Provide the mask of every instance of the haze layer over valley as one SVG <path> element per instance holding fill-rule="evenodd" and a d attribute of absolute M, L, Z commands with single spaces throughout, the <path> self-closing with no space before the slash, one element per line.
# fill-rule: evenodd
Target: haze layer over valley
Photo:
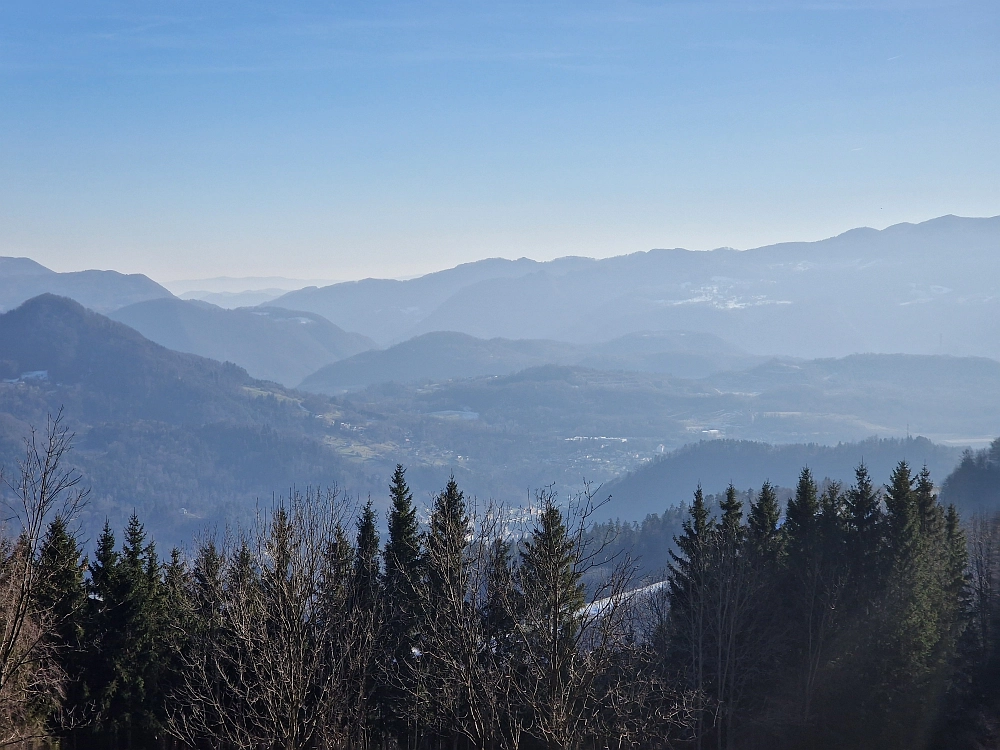
<path fill-rule="evenodd" d="M 49 292 L 71 297 L 120 324 L 54 296 L 37 298 L 4 315 L 4 461 L 14 461 L 18 435 L 61 407 L 79 438 L 77 461 L 94 485 L 97 513 L 123 516 L 137 506 L 166 537 L 180 539 L 196 524 L 244 518 L 260 500 L 295 485 L 338 483 L 347 492 L 384 502 L 384 486 L 396 463 L 405 464 L 418 497 L 426 501 L 453 473 L 471 495 L 522 504 L 534 488 L 555 484 L 567 497 L 588 482 L 605 483 L 615 498 L 607 514 L 633 521 L 688 499 L 695 476 L 668 468 L 692 461 L 707 492 L 721 492 L 730 481 L 789 483 L 789 465 L 813 462 L 841 482 L 860 459 L 887 466 L 902 458 L 929 465 L 941 480 L 960 460 L 962 447 L 987 447 L 1000 426 L 1000 328 L 994 324 L 1000 291 L 1000 220 L 944 217 L 920 224 L 848 232 L 829 240 L 736 251 L 657 250 L 604 260 L 566 258 L 550 262 L 485 260 L 406 281 L 373 279 L 296 290 L 258 306 L 225 309 L 202 300 L 182 300 L 145 277 L 102 272 L 55 274 L 25 259 L 3 259 L 8 309 L 30 294 Z M 753 445 L 764 446 L 747 473 L 733 469 Z M 155 379 L 184 362 L 186 375 Z"/>

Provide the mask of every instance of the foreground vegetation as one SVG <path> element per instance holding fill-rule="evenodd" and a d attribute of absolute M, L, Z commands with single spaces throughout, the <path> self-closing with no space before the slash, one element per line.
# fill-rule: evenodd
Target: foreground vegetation
<path fill-rule="evenodd" d="M 426 524 L 420 524 L 402 466 L 393 475 L 385 544 L 371 502 L 358 506 L 334 491 L 292 493 L 243 529 L 200 538 L 189 557 L 175 550 L 164 561 L 134 514 L 119 545 L 108 524 L 87 560 L 73 531 L 73 517 L 86 495 L 62 462 L 71 438 L 56 419 L 43 437 L 29 440 L 19 474 L 5 476 L 18 531 L 4 542 L 0 580 L 0 720 L 6 745 L 47 739 L 65 747 L 320 748 L 898 748 L 991 746 L 1000 704 L 1000 603 L 993 584 L 1000 565 L 1000 520 L 978 518 L 964 531 L 956 511 L 938 503 L 930 476 L 900 463 L 881 489 L 860 465 L 853 487 L 816 483 L 806 468 L 783 512 L 770 484 L 747 497 L 730 487 L 714 514 L 699 489 L 686 513 L 665 582 L 634 590 L 635 563 L 611 536 L 615 528 L 590 524 L 598 504 L 590 491 L 561 506 L 551 490 L 539 491 L 530 513 L 467 501 L 454 479 L 437 495 Z"/>

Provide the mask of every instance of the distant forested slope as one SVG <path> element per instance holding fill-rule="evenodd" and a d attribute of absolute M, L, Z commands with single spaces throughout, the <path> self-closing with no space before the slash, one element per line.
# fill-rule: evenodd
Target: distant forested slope
<path fill-rule="evenodd" d="M 605 485 L 603 489 L 615 498 L 608 512 L 638 519 L 649 513 L 660 513 L 669 508 L 689 501 L 695 488 L 700 485 L 710 494 L 722 493 L 731 482 L 740 490 L 759 488 L 766 480 L 779 487 L 793 487 L 802 467 L 807 466 L 818 480 L 829 479 L 845 483 L 850 482 L 859 463 L 864 462 L 873 476 L 887 476 L 901 459 L 918 468 L 926 464 L 935 478 L 947 477 L 961 458 L 961 449 L 936 444 L 922 437 L 898 439 L 871 439 L 831 446 L 812 444 L 775 445 L 747 440 L 718 440 L 704 441 L 678 449 L 623 477 Z"/>
<path fill-rule="evenodd" d="M 1000 505 L 1000 437 L 987 448 L 979 451 L 965 451 L 957 468 L 946 480 L 942 488 L 942 497 L 944 501 L 953 503 L 964 509 L 967 515 L 974 513 L 994 513 Z"/>
<path fill-rule="evenodd" d="M 70 459 L 81 470 L 92 494 L 82 520 L 88 533 L 94 533 L 107 516 L 118 522 L 136 508 L 166 542 L 179 541 L 206 524 L 223 524 L 251 513 L 257 498 L 267 498 L 296 484 L 351 484 L 359 489 L 366 486 L 363 474 L 325 446 L 322 424 L 308 407 L 324 411 L 323 401 L 312 405 L 301 395 L 255 380 L 239 367 L 164 349 L 126 326 L 89 311 L 68 299 L 45 294 L 0 317 L 0 410 L 0 458 L 5 466 L 14 467 L 29 426 L 44 427 L 48 415 L 64 410 L 66 425 L 78 434 Z"/>
<path fill-rule="evenodd" d="M 276 308 L 263 308 L 227 310 L 204 302 L 173 299 L 157 299 L 131 305 L 111 313 L 109 317 L 136 329 L 147 338 L 173 350 L 236 363 L 257 378 L 278 382 L 292 388 L 307 375 L 325 365 L 372 348 L 375 344 L 367 337 L 345 331 L 319 315 Z"/>

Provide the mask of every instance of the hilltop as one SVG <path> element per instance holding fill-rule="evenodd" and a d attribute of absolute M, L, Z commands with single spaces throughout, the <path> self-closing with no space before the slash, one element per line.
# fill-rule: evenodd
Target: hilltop
<path fill-rule="evenodd" d="M 20 442 L 30 425 L 43 426 L 47 415 L 63 409 L 67 425 L 77 434 L 72 460 L 93 492 L 83 521 L 86 532 L 94 534 L 106 516 L 119 523 L 135 508 L 166 542 L 179 541 L 208 524 L 220 524 L 246 517 L 257 503 L 296 484 L 364 484 L 363 476 L 324 445 L 323 423 L 312 414 L 326 411 L 325 404 L 250 377 L 241 367 L 169 350 L 142 337 L 139 333 L 65 298 L 43 294 L 0 316 L 0 367 L 5 382 L 0 383 L 0 459 L 11 468 L 21 453 Z"/>

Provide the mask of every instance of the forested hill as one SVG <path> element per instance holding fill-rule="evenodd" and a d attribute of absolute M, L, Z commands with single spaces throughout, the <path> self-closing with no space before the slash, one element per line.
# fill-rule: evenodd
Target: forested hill
<path fill-rule="evenodd" d="M 321 410 L 305 396 L 254 379 L 237 366 L 165 349 L 130 329 L 65 298 L 45 294 L 0 317 L 0 463 L 12 468 L 21 454 L 21 440 L 31 426 L 44 427 L 47 416 L 63 409 L 67 426 L 78 435 L 70 457 L 93 492 L 82 520 L 86 534 L 96 533 L 105 517 L 120 522 L 135 508 L 166 543 L 186 541 L 196 529 L 238 519 L 252 512 L 255 502 L 296 484 L 349 484 L 358 489 L 367 485 L 357 471 L 324 446 L 323 423 L 312 415 Z"/>
<path fill-rule="evenodd" d="M 995 513 L 1000 506 L 1000 437 L 987 448 L 974 452 L 970 450 L 964 452 L 958 467 L 946 480 L 942 488 L 942 499 L 963 508 L 968 516 L 974 513 L 989 516 Z"/>
<path fill-rule="evenodd" d="M 593 369 L 656 372 L 683 377 L 701 377 L 730 369 L 743 368 L 762 362 L 765 358 L 751 356 L 715 336 L 684 331 L 644 331 L 597 344 L 576 344 L 547 340 L 480 339 L 463 333 L 440 331 L 421 335 L 383 350 L 367 351 L 323 367 L 303 380 L 299 387 L 310 392 L 338 394 L 386 382 L 405 383 L 436 382 L 487 375 L 508 375 L 527 368 L 548 365 L 578 365 Z"/>
<path fill-rule="evenodd" d="M 174 352 L 150 341 L 132 329 L 89 310 L 73 300 L 48 294 L 34 298 L 0 317 L 0 374 L 4 379 L 43 382 L 73 405 L 76 419 L 152 419 L 176 424 L 197 423 L 233 416 L 234 409 L 250 416 L 244 389 L 254 383 L 244 369 L 200 357 Z"/>
<path fill-rule="evenodd" d="M 726 439 L 703 441 L 682 447 L 605 486 L 604 491 L 619 499 L 617 506 L 627 504 L 630 518 L 639 518 L 648 513 L 663 513 L 667 508 L 690 502 L 693 488 L 701 485 L 706 493 L 721 493 L 731 483 L 741 490 L 759 488 L 766 480 L 778 487 L 793 488 L 803 466 L 807 466 L 818 480 L 828 479 L 846 484 L 853 480 L 856 467 L 863 462 L 874 476 L 887 476 L 899 461 L 904 460 L 917 467 L 925 465 L 939 481 L 950 474 L 961 458 L 961 449 L 933 443 L 923 437 L 901 439 L 871 439 L 832 446 L 813 444 L 774 445 L 755 441 Z"/>
<path fill-rule="evenodd" d="M 239 364 L 255 377 L 275 381 L 290 387 L 297 385 L 303 378 L 323 366 L 374 347 L 374 343 L 367 337 L 345 331 L 317 314 L 276 308 L 237 309 L 227 310 L 205 302 L 165 298 L 136 303 L 111 313 L 109 317 L 132 327 L 148 338 L 172 349 Z"/>

